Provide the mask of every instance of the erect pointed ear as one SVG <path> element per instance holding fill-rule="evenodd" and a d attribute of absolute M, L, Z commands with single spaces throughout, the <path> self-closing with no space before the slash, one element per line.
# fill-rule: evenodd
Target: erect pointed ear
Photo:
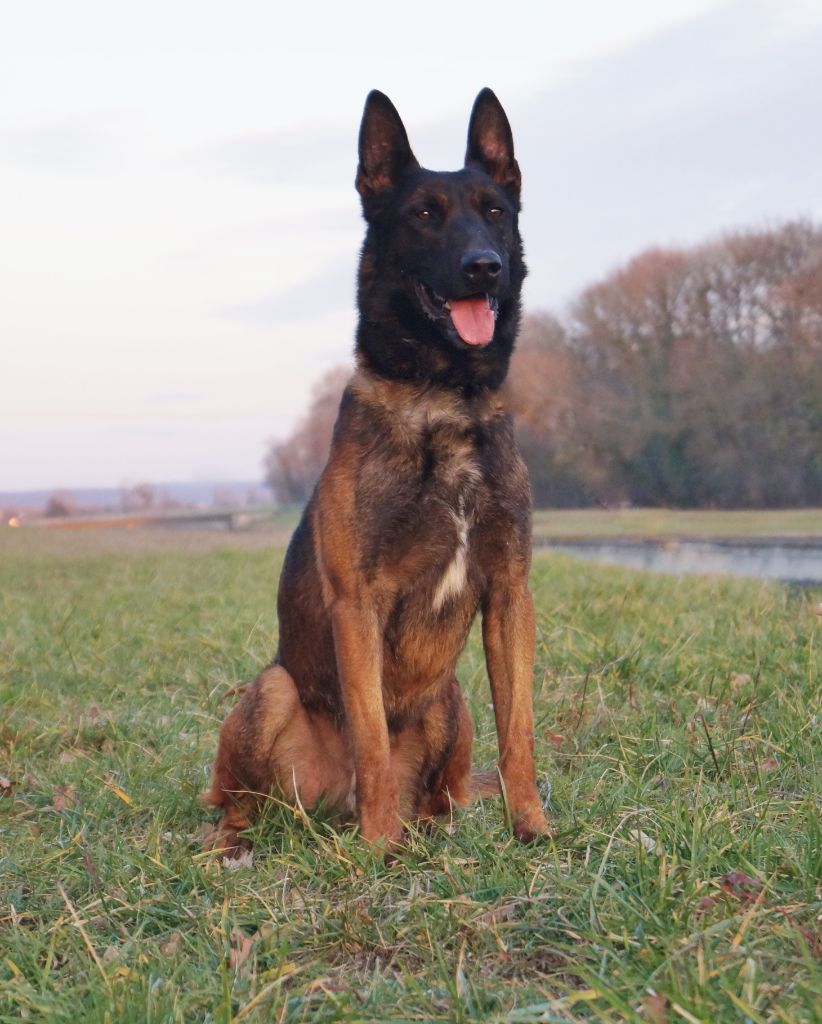
<path fill-rule="evenodd" d="M 498 99 L 491 89 L 485 87 L 477 96 L 470 117 L 465 165 L 478 167 L 484 171 L 499 185 L 509 191 L 518 203 L 520 194 L 521 179 L 520 170 L 514 155 L 513 137 L 507 117 Z"/>
<path fill-rule="evenodd" d="M 356 178 L 356 187 L 364 203 L 381 192 L 394 186 L 404 173 L 419 166 L 410 147 L 406 131 L 396 109 L 387 96 L 374 89 L 368 95 L 365 106 L 359 136 L 359 165 Z"/>

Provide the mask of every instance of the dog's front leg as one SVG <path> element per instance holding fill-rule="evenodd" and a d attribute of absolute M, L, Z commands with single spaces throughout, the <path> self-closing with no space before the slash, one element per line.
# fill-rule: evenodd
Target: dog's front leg
<path fill-rule="evenodd" d="M 347 723 L 352 743 L 356 777 L 357 810 L 361 834 L 370 843 L 383 843 L 388 847 L 399 842 L 403 836 L 399 812 L 399 793 L 397 780 L 391 768 L 389 738 L 381 686 L 381 640 L 376 613 L 367 601 L 342 598 L 335 601 L 332 608 L 333 635 Z"/>
<path fill-rule="evenodd" d="M 538 835 L 548 833 L 548 828 L 536 787 L 534 756 L 534 734 L 532 696 L 532 684 L 535 638 L 535 618 L 533 602 L 526 580 L 510 584 L 491 585 L 483 604 L 483 640 L 494 706 L 500 756 L 499 765 L 516 836 L 522 841 L 531 841 Z"/>

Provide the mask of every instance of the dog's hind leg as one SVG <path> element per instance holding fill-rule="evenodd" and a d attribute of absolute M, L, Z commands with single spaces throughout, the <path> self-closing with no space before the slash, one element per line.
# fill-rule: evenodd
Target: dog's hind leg
<path fill-rule="evenodd" d="M 424 819 L 449 813 L 453 804 L 465 806 L 481 792 L 490 792 L 493 788 L 477 786 L 477 774 L 472 771 L 471 760 L 473 741 L 473 721 L 456 678 L 452 678 L 444 697 L 429 708 L 420 724 L 425 742 L 426 754 L 417 807 L 417 817 Z"/>
<path fill-rule="evenodd" d="M 454 677 L 446 705 L 451 734 L 449 746 L 445 752 L 445 758 L 441 768 L 427 782 L 428 813 L 433 816 L 450 812 L 452 802 L 464 807 L 471 801 L 471 761 L 473 742 L 473 720 L 458 683 Z"/>
<path fill-rule="evenodd" d="M 210 806 L 222 808 L 223 813 L 217 827 L 207 831 L 205 841 L 207 848 L 222 849 L 227 858 L 238 859 L 251 852 L 251 842 L 238 834 L 249 826 L 259 803 L 260 787 L 256 785 L 261 771 L 255 764 L 249 764 L 249 752 L 255 745 L 253 718 L 248 714 L 248 687 L 242 698 L 225 720 L 220 730 L 218 750 L 212 770 L 210 788 L 201 795 L 202 802 Z"/>
<path fill-rule="evenodd" d="M 305 809 L 311 809 L 322 796 L 332 805 L 344 803 L 349 794 L 353 769 L 342 733 L 324 716 L 311 714 L 302 706 L 294 680 L 282 666 L 274 665 L 263 671 L 245 692 L 222 726 L 211 786 L 204 799 L 207 804 L 221 808 L 224 813 L 211 846 L 225 850 L 227 856 L 236 858 L 252 848 L 250 842 L 238 833 L 248 827 L 260 804 L 273 788 L 290 802 L 300 802 Z"/>
<path fill-rule="evenodd" d="M 454 677 L 445 696 L 427 711 L 421 723 L 421 728 L 425 738 L 427 771 L 423 771 L 416 816 L 423 819 L 449 813 L 453 805 L 466 806 L 479 796 L 495 796 L 501 793 L 497 771 L 481 772 L 472 769 L 473 721 L 458 682 Z"/>

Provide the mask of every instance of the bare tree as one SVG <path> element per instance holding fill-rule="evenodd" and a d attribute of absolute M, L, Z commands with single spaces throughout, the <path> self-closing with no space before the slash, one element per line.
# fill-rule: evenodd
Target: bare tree
<path fill-rule="evenodd" d="M 77 513 L 78 509 L 77 501 L 72 494 L 66 491 L 58 491 L 51 495 L 46 504 L 44 512 L 45 516 L 51 518 L 63 518 L 68 517 Z"/>
<path fill-rule="evenodd" d="M 537 505 L 633 502 L 637 504 L 716 507 L 822 504 L 822 229 L 802 221 L 768 230 L 737 232 L 692 249 L 650 249 L 582 292 L 564 320 L 547 314 L 526 317 L 505 389 L 529 471 Z M 316 387 L 309 410 L 290 438 L 272 447 L 266 461 L 267 480 L 279 501 L 301 503 L 308 499 L 325 462 L 338 404 L 349 371 L 339 368 L 328 373 Z"/>
<path fill-rule="evenodd" d="M 310 496 L 326 461 L 342 392 L 351 375 L 351 369 L 344 367 L 335 367 L 326 373 L 314 389 L 310 407 L 292 435 L 283 442 L 273 444 L 265 459 L 265 479 L 276 500 L 284 504 L 304 504 Z"/>
<path fill-rule="evenodd" d="M 146 511 L 154 507 L 157 498 L 154 486 L 147 482 L 142 482 L 129 486 L 121 487 L 121 503 L 124 510 L 129 511 Z"/>

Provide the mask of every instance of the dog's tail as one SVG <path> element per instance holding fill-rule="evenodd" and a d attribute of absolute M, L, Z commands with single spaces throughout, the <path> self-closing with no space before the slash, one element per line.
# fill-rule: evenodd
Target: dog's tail
<path fill-rule="evenodd" d="M 470 786 L 471 800 L 481 797 L 499 796 L 501 792 L 499 776 L 497 770 L 490 770 L 482 771 L 473 769 L 471 773 Z"/>

